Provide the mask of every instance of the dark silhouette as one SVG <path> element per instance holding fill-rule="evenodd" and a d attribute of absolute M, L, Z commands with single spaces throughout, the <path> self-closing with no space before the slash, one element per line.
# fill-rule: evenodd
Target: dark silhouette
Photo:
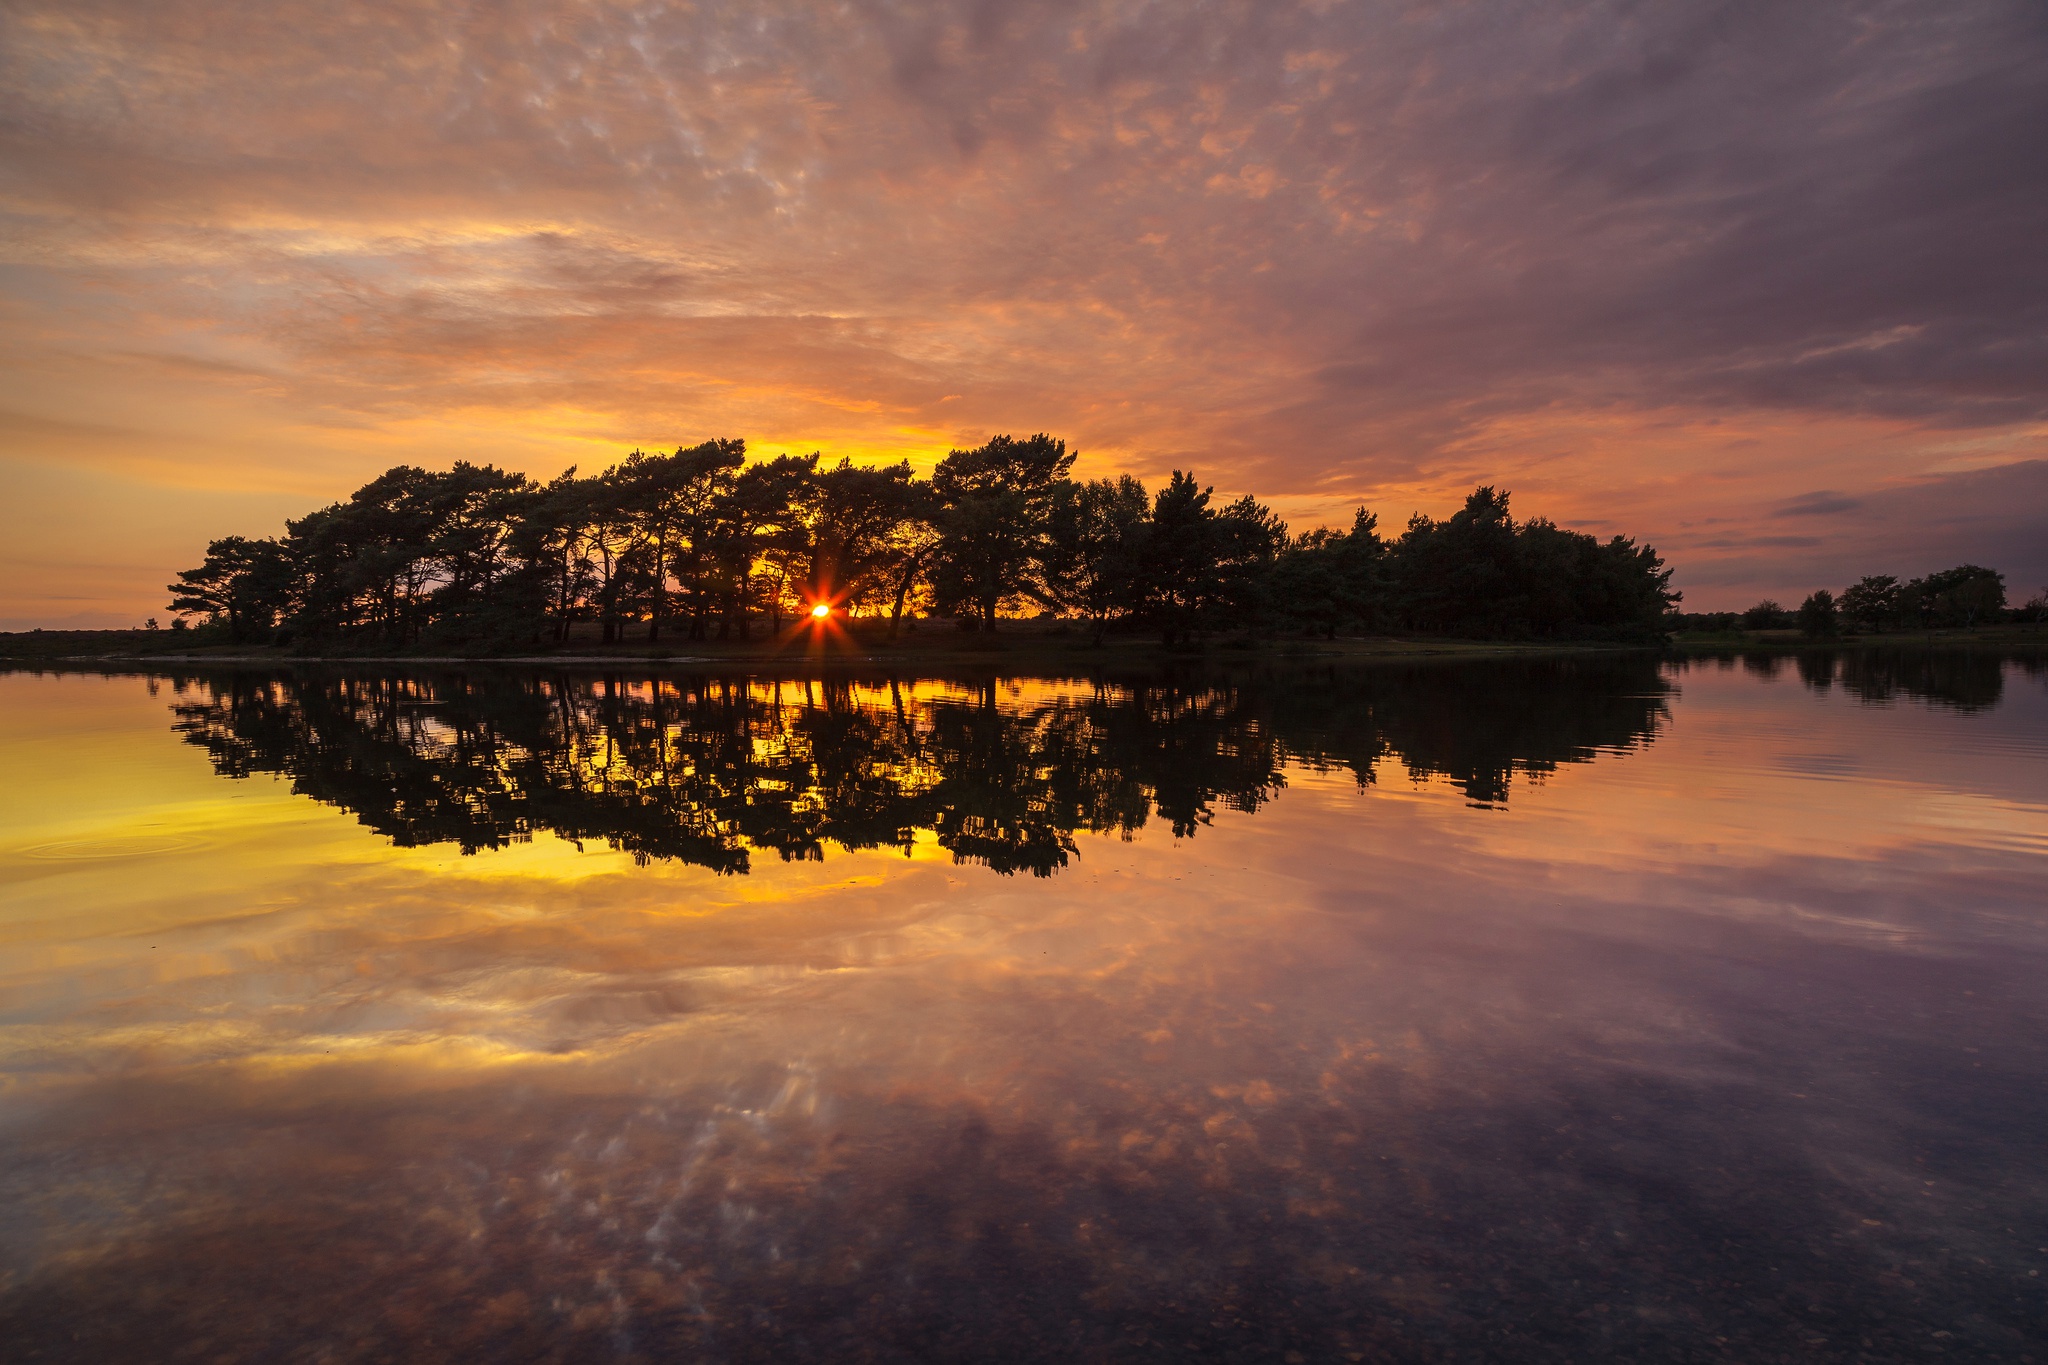
<path fill-rule="evenodd" d="M 2008 666 L 2038 680 L 2048 676 L 2048 659 L 2029 649 L 1915 647 L 1910 643 L 1880 644 L 1854 649 L 1816 648 L 1791 654 L 1758 650 L 1731 650 L 1689 654 L 1678 663 L 1679 668 L 1738 667 L 1761 678 L 1775 678 L 1792 671 L 1811 689 L 1826 692 L 1837 686 L 1861 702 L 1886 706 L 1902 699 L 1913 699 L 1946 709 L 1968 712 L 1992 709 L 2002 700 Z"/>
<path fill-rule="evenodd" d="M 1794 616 L 1772 599 L 1764 599 L 1741 614 L 1740 623 L 1745 629 L 1760 630 L 1788 628 L 1794 624 Z"/>
<path fill-rule="evenodd" d="M 1837 605 L 1833 594 L 1823 589 L 1810 594 L 1802 603 L 1797 614 L 1797 622 L 1802 633 L 1810 638 L 1832 638 L 1840 632 Z"/>
<path fill-rule="evenodd" d="M 1445 778 L 1478 805 L 1505 803 L 1514 780 L 1650 741 L 1666 717 L 1665 684 L 1652 657 L 1632 656 L 1395 668 L 1285 670 L 1224 679 L 1142 675 L 1015 701 L 1000 697 L 993 678 L 946 689 L 891 680 L 591 676 L 485 669 L 377 674 L 235 670 L 177 678 L 176 727 L 227 777 L 287 773 L 298 791 L 347 809 L 400 846 L 453 843 L 467 853 L 529 839 L 538 830 L 607 843 L 640 859 L 678 859 L 730 874 L 747 872 L 753 851 L 816 860 L 829 842 L 846 849 L 910 848 L 917 830 L 931 830 L 958 861 L 1047 876 L 1070 859 L 1076 832 L 1131 834 L 1158 817 L 1179 837 L 1192 836 L 1220 808 L 1253 812 L 1283 787 L 1288 763 L 1352 772 L 1362 785 L 1378 781 L 1383 759 L 1398 758 L 1412 776 Z"/>
<path fill-rule="evenodd" d="M 744 639 L 806 612 L 889 616 L 892 632 L 907 612 L 951 614 L 966 628 L 993 632 L 1007 613 L 1070 613 L 1085 620 L 1098 642 L 1108 630 L 1154 630 L 1167 645 L 1230 631 L 1249 637 L 1399 630 L 1483 638 L 1646 641 L 1662 638 L 1676 594 L 1660 557 L 1622 536 L 1603 542 L 1540 519 L 1515 523 L 1506 493 L 1481 487 L 1445 522 L 1416 516 L 1396 542 L 1381 539 L 1375 514 L 1360 508 L 1349 530 L 1299 534 L 1249 495 L 1221 508 L 1190 473 L 1178 471 L 1152 496 L 1133 478 L 1076 483 L 1066 443 L 1044 434 L 952 451 L 923 482 L 908 467 L 822 466 L 816 454 L 748 463 L 742 441 L 714 440 L 659 456 L 637 451 L 596 477 L 570 472 L 548 483 L 462 462 L 445 472 L 398 466 L 336 504 L 289 523 L 282 539 L 213 541 L 204 563 L 172 584 L 174 612 L 211 623 L 228 641 L 367 648 L 527 649 L 566 642 L 587 622 L 602 641 Z"/>
<path fill-rule="evenodd" d="M 1794 614 L 1768 598 L 1743 612 L 1674 614 L 1669 621 L 1674 629 L 1708 632 L 1783 630 L 1796 627 L 1809 638 L 1828 639 L 1846 630 L 1865 633 L 1972 627 L 2007 620 L 2023 624 L 2048 619 L 2048 590 L 2024 605 L 2008 610 L 2003 574 L 1980 566 L 1964 565 L 1907 581 L 1888 575 L 1865 576 L 1836 595 L 1824 589 L 1811 593 Z"/>

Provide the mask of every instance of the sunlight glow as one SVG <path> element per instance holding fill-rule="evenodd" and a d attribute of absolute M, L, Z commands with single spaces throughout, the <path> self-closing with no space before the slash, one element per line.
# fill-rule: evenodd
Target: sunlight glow
<path fill-rule="evenodd" d="M 820 602 L 811 609 L 810 616 L 819 619 L 827 618 L 831 612 L 831 607 L 826 603 Z"/>

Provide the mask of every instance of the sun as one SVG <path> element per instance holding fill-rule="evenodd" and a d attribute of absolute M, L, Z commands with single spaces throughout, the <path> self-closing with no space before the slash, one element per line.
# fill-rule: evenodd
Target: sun
<path fill-rule="evenodd" d="M 820 602 L 811 609 L 810 615 L 815 618 L 822 619 L 830 615 L 832 609 L 828 603 Z"/>

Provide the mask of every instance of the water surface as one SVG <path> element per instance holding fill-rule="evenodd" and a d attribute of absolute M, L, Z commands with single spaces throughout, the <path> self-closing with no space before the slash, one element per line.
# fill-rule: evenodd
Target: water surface
<path fill-rule="evenodd" d="M 2039 662 L 1980 654 L 1634 659 L 1035 678 L 552 673 L 503 669 L 0 675 L 0 1333 L 11 1359 L 2043 1360 L 2048 1307 L 2048 691 Z"/>

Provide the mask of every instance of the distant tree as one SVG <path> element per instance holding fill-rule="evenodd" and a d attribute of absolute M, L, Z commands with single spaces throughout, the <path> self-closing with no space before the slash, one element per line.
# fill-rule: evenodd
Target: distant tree
<path fill-rule="evenodd" d="M 1079 612 L 1089 621 L 1098 644 L 1111 618 L 1139 609 L 1150 508 L 1146 490 L 1138 480 L 1126 474 L 1120 478 L 1061 483 L 1055 490 L 1049 512 L 1044 578 L 1050 594 L 1062 608 Z"/>
<path fill-rule="evenodd" d="M 931 478 L 940 543 L 934 553 L 933 581 L 940 608 L 965 609 L 985 629 L 994 630 L 999 610 L 1029 601 L 1049 605 L 1053 597 L 1043 583 L 1042 566 L 1053 499 L 1076 459 L 1062 441 L 1040 433 L 1022 441 L 1003 434 L 972 450 L 953 450 L 937 466 Z"/>
<path fill-rule="evenodd" d="M 1836 603 L 1833 595 L 1824 588 L 1811 594 L 1802 602 L 1797 614 L 1798 627 L 1809 638 L 1833 638 L 1838 632 L 1839 626 Z"/>
<path fill-rule="evenodd" d="M 1494 637 L 1515 634 L 1525 608 L 1509 494 L 1484 485 L 1469 495 L 1462 509 L 1441 523 L 1417 513 L 1393 549 L 1400 614 L 1411 627 L 1426 631 Z"/>
<path fill-rule="evenodd" d="M 574 466 L 538 490 L 513 525 L 511 547 L 522 567 L 511 580 L 500 584 L 500 601 L 536 613 L 553 641 L 566 643 L 591 594 L 592 574 L 582 551 L 582 514 L 589 496 Z"/>
<path fill-rule="evenodd" d="M 1332 638 L 1341 629 L 1377 629 L 1383 624 L 1387 586 L 1383 570 L 1388 546 L 1378 535 L 1376 514 L 1360 506 L 1349 533 L 1321 527 L 1300 534 L 1280 553 L 1270 576 L 1270 596 L 1279 626 Z"/>
<path fill-rule="evenodd" d="M 1924 619 L 1935 625 L 1959 625 L 1972 628 L 1983 621 L 1996 619 L 2005 606 L 2005 591 L 2003 575 L 1987 568 L 1966 564 L 1915 580 L 1907 587 L 1907 595 L 1918 607 Z"/>
<path fill-rule="evenodd" d="M 744 440 L 722 438 L 654 457 L 635 452 L 615 471 L 614 485 L 646 546 L 645 604 L 649 641 L 657 641 L 678 597 L 692 601 L 700 593 L 721 499 L 728 496 L 745 459 Z"/>
<path fill-rule="evenodd" d="M 1221 588 L 1216 513 L 1208 506 L 1214 489 L 1198 485 L 1192 474 L 1177 470 L 1155 495 L 1142 561 L 1142 609 L 1159 630 L 1164 644 L 1191 637 L 1198 628 L 1202 610 L 1215 600 Z"/>
<path fill-rule="evenodd" d="M 860 468 L 843 458 L 836 467 L 817 475 L 818 499 L 804 579 L 804 597 L 811 602 L 828 602 L 852 611 L 873 598 L 889 594 L 895 585 L 894 570 L 900 568 L 906 542 L 906 524 L 919 519 L 923 509 L 913 491 L 913 473 L 908 461 L 885 467 Z"/>
<path fill-rule="evenodd" d="M 1213 609 L 1220 615 L 1223 623 L 1256 631 L 1271 624 L 1274 616 L 1274 577 L 1281 554 L 1290 543 L 1286 523 L 1248 494 L 1223 508 L 1210 528 L 1216 562 L 1217 583 Z"/>
<path fill-rule="evenodd" d="M 1763 630 L 1787 628 L 1794 624 L 1793 615 L 1772 599 L 1764 599 L 1742 613 L 1741 621 L 1744 628 L 1750 630 Z"/>
<path fill-rule="evenodd" d="M 398 465 L 337 502 L 288 523 L 282 540 L 222 539 L 172 586 L 176 616 L 218 622 L 233 640 L 338 637 L 402 648 L 432 638 L 468 644 L 562 642 L 593 618 L 609 643 L 643 622 L 650 641 L 684 620 L 692 638 L 747 636 L 759 612 L 777 629 L 784 614 L 822 600 L 856 613 L 888 602 L 892 635 L 910 604 L 933 606 L 991 630 L 1003 613 L 1031 605 L 1085 615 L 1098 636 L 1118 617 L 1148 622 L 1170 643 L 1220 629 L 1316 631 L 1394 628 L 1483 637 L 1649 639 L 1670 628 L 1678 596 L 1656 551 L 1619 536 L 1604 542 L 1540 518 L 1517 524 L 1506 491 L 1481 486 L 1444 522 L 1417 515 L 1391 546 L 1363 507 L 1348 531 L 1320 529 L 1295 538 L 1271 509 L 1247 495 L 1220 509 L 1190 471 L 1178 471 L 1151 498 L 1134 478 L 1074 483 L 1066 444 L 1044 434 L 950 452 L 927 482 L 908 467 L 823 466 L 817 453 L 748 463 L 742 441 L 716 440 L 658 455 L 637 451 L 596 477 L 569 471 L 544 485 L 494 467 L 460 462 L 444 472 Z M 1986 569 L 1964 566 L 1900 587 L 1898 612 L 1969 624 L 2003 609 L 2003 581 Z M 1769 602 L 1745 615 L 1749 624 L 1789 625 L 1790 615 Z"/>
<path fill-rule="evenodd" d="M 286 541 L 298 578 L 295 622 L 309 636 L 363 629 L 397 645 L 417 640 L 425 627 L 482 594 L 505 568 L 510 500 L 532 490 L 524 476 L 459 461 L 451 470 L 439 473 L 411 466 L 396 466 L 340 502 L 288 524 Z"/>
<path fill-rule="evenodd" d="M 783 588 L 809 549 L 819 496 L 816 478 L 817 454 L 802 456 L 785 455 L 742 468 L 718 506 L 710 557 L 721 608 L 720 640 L 736 628 L 739 639 L 750 639 L 752 611 L 758 602 L 769 610 L 771 629 L 779 624 Z"/>
<path fill-rule="evenodd" d="M 204 561 L 198 568 L 181 571 L 167 590 L 171 593 L 170 610 L 180 617 L 201 616 L 225 624 L 231 642 L 245 643 L 267 636 L 290 603 L 293 563 L 285 547 L 274 540 L 230 536 L 209 543 Z"/>
<path fill-rule="evenodd" d="M 1860 630 L 1882 630 L 1900 623 L 1904 600 L 1902 587 L 1898 579 L 1889 575 L 1865 576 L 1843 591 L 1838 604 L 1841 617 Z"/>
<path fill-rule="evenodd" d="M 891 587 L 889 639 L 896 639 L 906 609 L 928 581 L 936 557 L 943 544 L 939 523 L 940 505 L 930 483 L 913 481 L 904 491 L 906 515 L 889 537 L 889 580 Z"/>

